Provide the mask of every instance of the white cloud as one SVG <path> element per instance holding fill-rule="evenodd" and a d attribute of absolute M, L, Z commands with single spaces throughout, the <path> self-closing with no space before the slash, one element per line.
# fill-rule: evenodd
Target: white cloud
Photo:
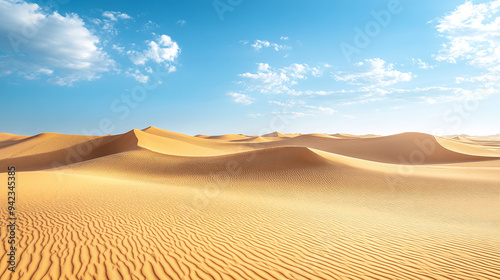
<path fill-rule="evenodd" d="M 264 40 L 258 40 L 258 39 L 254 41 L 254 43 L 250 45 L 257 51 L 263 48 L 266 48 L 271 47 L 276 51 L 284 50 L 287 49 L 291 49 L 291 47 L 285 45 L 281 45 L 276 43 L 274 43 Z"/>
<path fill-rule="evenodd" d="M 94 32 L 99 33 L 102 35 L 106 35 L 108 37 L 114 36 L 118 34 L 118 30 L 115 26 L 115 22 L 107 19 L 91 19 L 91 23 L 93 23 L 96 27 Z M 105 44 L 105 42 L 102 43 Z"/>
<path fill-rule="evenodd" d="M 178 69 L 175 67 L 177 66 L 171 65 L 168 67 L 168 71 L 169 73 L 174 72 Z"/>
<path fill-rule="evenodd" d="M 254 114 L 249 114 L 246 116 L 253 118 L 257 118 L 263 116 L 259 113 L 252 113 Z"/>
<path fill-rule="evenodd" d="M 292 88 L 299 82 L 297 81 L 306 79 L 311 75 L 316 77 L 322 74 L 322 67 L 311 67 L 306 64 L 302 64 L 294 63 L 289 66 L 281 68 L 272 68 L 268 63 L 258 63 L 258 68 L 256 73 L 251 73 L 249 72 L 241 74 L 239 76 L 247 79 L 247 91 L 257 91 L 261 93 L 273 93 L 277 94 L 284 93 L 292 95 L 300 95 L 304 93 L 296 90 Z"/>
<path fill-rule="evenodd" d="M 288 40 L 289 38 L 285 36 L 282 36 L 281 38 L 280 36 L 280 40 Z"/>
<path fill-rule="evenodd" d="M 24 74 L 24 77 L 29 80 L 32 80 L 40 78 L 42 76 L 50 76 L 55 72 L 51 69 L 43 68 L 41 68 L 36 71 L 36 72 L 29 73 L 17 72 L 22 75 Z"/>
<path fill-rule="evenodd" d="M 137 81 L 140 83 L 147 83 L 149 80 L 149 76 L 143 74 L 138 70 L 132 71 L 132 69 L 129 69 L 129 70 L 125 72 L 126 75 L 132 77 Z"/>
<path fill-rule="evenodd" d="M 305 107 L 312 110 L 313 112 L 315 111 L 324 114 L 330 115 L 336 112 L 336 111 L 329 107 L 320 106 L 304 105 L 304 107 Z"/>
<path fill-rule="evenodd" d="M 423 61 L 419 58 L 418 59 L 412 58 L 413 65 L 416 65 L 418 68 L 426 70 L 435 68 L 433 67 L 435 66 L 430 65 L 427 63 Z"/>
<path fill-rule="evenodd" d="M 275 105 L 285 107 L 291 107 L 295 105 L 295 102 L 284 103 L 279 101 L 269 101 L 268 103 L 272 105 Z"/>
<path fill-rule="evenodd" d="M 428 104 L 433 104 L 437 103 L 437 100 L 433 98 L 429 97 L 422 97 L 423 100 Z"/>
<path fill-rule="evenodd" d="M 37 71 L 40 73 L 42 73 L 46 75 L 52 75 L 54 71 L 50 69 L 44 68 L 42 68 Z"/>
<path fill-rule="evenodd" d="M 158 24 L 150 20 L 149 20 L 145 23 L 144 23 L 141 30 L 144 32 L 151 32 L 155 29 L 161 26 L 158 25 Z"/>
<path fill-rule="evenodd" d="M 448 40 L 443 46 L 443 48 L 435 58 L 439 61 L 446 61 L 451 63 L 455 63 L 460 59 L 466 60 L 472 65 L 483 67 L 497 67 L 500 63 L 500 0 L 488 2 L 474 5 L 470 0 L 459 6 L 451 13 L 438 20 L 437 31 Z"/>
<path fill-rule="evenodd" d="M 307 105 L 304 101 L 300 100 L 296 101 L 297 100 L 289 100 L 285 102 L 277 101 L 269 101 L 269 105 L 274 105 L 285 108 L 294 108 L 295 113 L 299 113 L 301 114 L 295 116 L 314 116 L 319 113 L 321 114 L 330 115 L 335 113 L 336 111 L 329 107 L 323 106 L 319 106 Z"/>
<path fill-rule="evenodd" d="M 124 13 L 123 13 L 116 11 L 106 11 L 102 13 L 102 16 L 107 18 L 112 21 L 117 21 L 120 19 L 126 20 L 127 19 L 132 19 L 132 17 Z"/>
<path fill-rule="evenodd" d="M 185 25 L 186 24 L 186 20 L 181 19 L 177 21 L 176 24 L 180 25 L 181 26 Z"/>
<path fill-rule="evenodd" d="M 134 64 L 139 65 L 143 65 L 147 62 L 151 60 L 159 64 L 163 63 L 168 64 L 174 61 L 180 54 L 181 50 L 176 42 L 172 40 L 170 36 L 166 35 L 162 35 L 155 41 L 148 41 L 148 46 L 149 48 L 141 52 L 133 51 L 134 50 L 126 52 L 130 55 L 130 58 Z"/>
<path fill-rule="evenodd" d="M 244 94 L 233 92 L 231 92 L 227 94 L 227 95 L 232 97 L 234 102 L 237 103 L 239 103 L 245 105 L 249 105 L 253 103 L 254 103 L 254 99 Z"/>
<path fill-rule="evenodd" d="M 0 0 L 0 49 L 5 55 L 3 59 L 4 63 L 0 64 L 0 73 L 7 74 L 17 74 L 27 77 L 31 77 L 49 72 L 40 69 L 50 69 L 52 77 L 49 81 L 62 85 L 71 85 L 75 82 L 85 80 L 89 81 L 99 78 L 102 72 L 106 72 L 114 67 L 114 62 L 100 46 L 100 40 L 87 29 L 82 19 L 76 14 L 70 14 L 62 15 L 56 12 L 45 12 L 41 7 L 34 3 L 29 3 L 22 1 L 12 1 Z"/>
<path fill-rule="evenodd" d="M 486 73 L 484 74 L 479 76 L 471 77 L 457 77 L 456 80 L 458 84 L 466 82 L 474 83 L 477 87 L 481 87 L 486 88 L 493 87 L 499 83 L 500 83 L 500 76 L 492 73 Z"/>
<path fill-rule="evenodd" d="M 366 59 L 364 64 L 354 64 L 358 67 L 365 67 L 363 71 L 352 73 L 346 73 L 340 72 L 333 77 L 338 81 L 344 81 L 353 85 L 365 85 L 371 88 L 373 87 L 388 86 L 400 82 L 405 82 L 409 81 L 413 78 L 413 74 L 410 72 L 402 72 L 395 70 L 393 64 L 388 64 L 383 60 L 379 58 L 373 59 Z"/>
<path fill-rule="evenodd" d="M 463 89 L 460 96 L 468 96 L 483 97 L 489 94 L 498 93 L 500 86 L 500 0 L 496 0 L 488 2 L 475 4 L 470 0 L 459 6 L 452 12 L 442 18 L 438 19 L 437 30 L 447 41 L 439 52 L 435 57 L 437 61 L 445 61 L 451 63 L 456 63 L 459 61 L 464 61 L 471 65 L 479 68 L 484 71 L 480 76 L 474 77 L 457 77 L 457 83 L 469 82 L 471 87 L 469 90 Z"/>
<path fill-rule="evenodd" d="M 315 116 L 314 114 L 310 114 L 302 112 L 292 111 L 283 111 L 281 112 L 273 112 L 269 113 L 272 115 L 283 116 L 287 116 L 287 118 L 293 119 L 301 117 L 314 116 Z"/>
<path fill-rule="evenodd" d="M 119 54 L 124 54 L 125 52 L 125 48 L 123 47 L 118 46 L 120 45 L 113 44 L 112 47 L 112 49 L 116 50 Z"/>
<path fill-rule="evenodd" d="M 267 63 L 259 63 L 257 73 L 251 73 L 247 72 L 239 75 L 240 77 L 247 78 L 253 80 L 250 86 L 251 91 L 255 90 L 264 93 L 281 93 L 289 90 L 288 85 L 292 83 L 290 77 L 288 77 L 286 71 L 282 69 L 273 70 Z"/>

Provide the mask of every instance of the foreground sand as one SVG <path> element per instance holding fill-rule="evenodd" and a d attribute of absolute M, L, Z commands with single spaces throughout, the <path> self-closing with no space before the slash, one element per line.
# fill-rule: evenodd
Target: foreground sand
<path fill-rule="evenodd" d="M 7 272 L 7 242 L 0 246 L 0 279 L 500 279 L 500 141 L 494 139 L 442 138 L 416 133 L 406 133 L 387 137 L 313 134 L 305 135 L 270 134 L 265 137 L 234 135 L 193 137 L 153 128 L 112 136 L 92 137 L 48 133 L 31 137 L 0 134 L 0 182 L 7 182 L 6 167 L 13 164 L 17 167 L 18 265 L 15 273 Z M 2 216 L 6 218 L 7 190 L 0 198 Z M 3 242 L 7 237 L 6 220 L 0 221 L 0 234 Z"/>

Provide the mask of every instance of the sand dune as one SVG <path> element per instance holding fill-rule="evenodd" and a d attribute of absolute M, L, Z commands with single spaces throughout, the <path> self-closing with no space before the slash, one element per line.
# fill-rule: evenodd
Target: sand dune
<path fill-rule="evenodd" d="M 250 137 L 240 134 L 224 134 L 226 135 L 213 136 L 209 136 L 205 138 L 207 139 L 211 139 L 227 141 L 240 140 L 248 139 Z"/>
<path fill-rule="evenodd" d="M 276 131 L 274 132 L 263 135 L 261 136 L 264 137 L 286 137 L 286 135 Z"/>
<path fill-rule="evenodd" d="M 151 127 L 143 130 L 132 130 L 124 134 L 95 137 L 46 133 L 30 137 L 0 134 L 0 165 L 17 167 L 18 268 L 14 274 L 3 272 L 0 279 L 498 279 L 500 258 L 499 220 L 500 190 L 500 142 L 493 139 L 472 140 L 448 139 L 420 133 L 406 133 L 389 136 L 373 136 L 274 133 L 261 136 L 233 134 L 215 136 L 199 135 L 195 137 Z M 0 269 L 6 272 L 8 243 L 0 247 Z M 6 219 L 1 219 L 0 226 L 1 237 L 6 240 Z M 7 182 L 6 173 L 2 170 L 0 180 Z M 7 205 L 6 195 L 0 197 L 0 203 Z M 6 217 L 6 206 L 1 211 Z"/>
<path fill-rule="evenodd" d="M 403 134 L 381 137 L 362 138 L 358 137 L 340 139 L 321 137 L 314 135 L 303 135 L 277 142 L 276 141 L 263 144 L 264 147 L 281 146 L 305 146 L 328 152 L 372 161 L 397 164 L 427 164 L 446 163 L 488 160 L 493 160 L 500 159 L 500 154 L 493 150 L 486 149 L 483 147 L 477 149 L 469 145 L 456 143 L 442 139 L 437 140 L 435 136 L 419 133 L 403 133 Z"/>
<path fill-rule="evenodd" d="M 27 138 L 30 136 L 18 135 L 7 133 L 0 133 L 0 141 L 7 141 L 20 140 L 26 138 Z"/>

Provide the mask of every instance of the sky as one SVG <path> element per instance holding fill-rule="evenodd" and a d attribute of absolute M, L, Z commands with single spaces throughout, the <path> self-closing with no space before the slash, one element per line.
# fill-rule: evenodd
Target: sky
<path fill-rule="evenodd" d="M 288 133 L 341 133 L 386 135 L 411 131 L 443 135 L 457 134 L 488 135 L 499 133 L 500 77 L 500 1 L 362 0 L 353 1 L 327 0 L 312 1 L 274 0 L 93 1 L 61 0 L 42 1 L 0 0 L 0 132 L 28 135 L 49 132 L 72 134 L 116 134 L 152 126 L 189 135 L 239 133 L 254 135 L 277 131 Z"/>

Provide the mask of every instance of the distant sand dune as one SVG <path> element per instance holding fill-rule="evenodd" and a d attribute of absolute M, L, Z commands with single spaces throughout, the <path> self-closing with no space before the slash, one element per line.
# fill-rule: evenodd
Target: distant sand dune
<path fill-rule="evenodd" d="M 413 163 L 419 163 L 423 164 L 434 163 L 443 163 L 461 161 L 470 161 L 489 160 L 500 159 L 500 154 L 486 149 L 476 149 L 468 145 L 452 143 L 444 139 L 437 141 L 435 136 L 419 133 L 404 133 L 396 135 L 382 137 L 364 138 L 340 139 L 326 139 L 311 135 L 302 135 L 285 141 L 269 143 L 268 146 L 279 145 L 297 145 L 306 146 L 324 151 L 373 161 L 398 164 Z"/>
<path fill-rule="evenodd" d="M 277 132 L 259 137 L 236 134 L 195 137 L 150 127 L 117 135 L 94 137 L 46 133 L 30 137 L 0 134 L 0 166 L 17 165 L 18 268 L 14 274 L 6 271 L 7 243 L 0 247 L 0 279 L 350 279 L 499 279 L 500 271 L 500 210 L 500 141 L 489 139 L 474 140 L 448 139 L 420 133 L 406 133 L 389 136 L 364 135 L 284 134 Z M 7 240 L 6 219 L 0 219 L 1 240 Z M 5 168 L 0 175 L 0 181 L 7 182 Z M 1 195 L 0 204 L 7 205 L 7 195 Z M 0 212 L 7 217 L 6 206 Z"/>

